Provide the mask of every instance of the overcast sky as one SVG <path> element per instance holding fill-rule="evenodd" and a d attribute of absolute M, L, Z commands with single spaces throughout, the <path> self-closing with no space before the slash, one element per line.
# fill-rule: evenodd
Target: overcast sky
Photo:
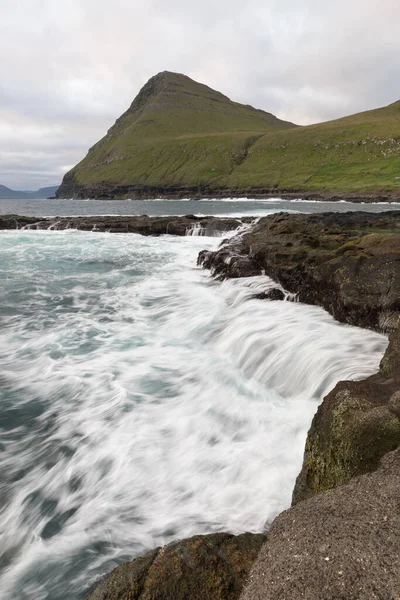
<path fill-rule="evenodd" d="M 181 72 L 224 93 L 234 100 L 253 105 L 300 124 L 323 121 L 394 102 L 400 98 L 400 0 L 200 0 L 0 0 L 0 183 L 16 189 L 32 189 L 61 182 L 63 174 L 85 156 L 88 148 L 101 138 L 119 115 L 126 110 L 142 85 L 153 75 L 162 70 Z"/>

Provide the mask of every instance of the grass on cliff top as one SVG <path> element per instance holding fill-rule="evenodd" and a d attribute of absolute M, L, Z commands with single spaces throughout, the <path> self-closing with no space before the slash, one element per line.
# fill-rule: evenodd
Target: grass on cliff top
<path fill-rule="evenodd" d="M 207 183 L 210 187 L 249 188 L 260 188 L 288 190 L 352 192 L 400 191 L 400 102 L 387 107 L 316 125 L 301 127 L 282 121 L 267 113 L 231 101 L 220 93 L 180 75 L 162 74 L 161 79 L 154 78 L 143 88 L 131 107 L 73 171 L 78 184 L 84 187 L 107 185 L 194 186 Z"/>
<path fill-rule="evenodd" d="M 400 102 L 387 107 L 320 124 L 303 127 L 288 131 L 273 132 L 264 136 L 253 145 L 245 162 L 237 167 L 230 177 L 229 182 L 231 186 L 244 186 L 251 180 L 254 186 L 263 186 L 265 181 L 269 181 L 272 187 L 292 189 L 340 191 L 352 191 L 356 192 L 400 189 Z"/>

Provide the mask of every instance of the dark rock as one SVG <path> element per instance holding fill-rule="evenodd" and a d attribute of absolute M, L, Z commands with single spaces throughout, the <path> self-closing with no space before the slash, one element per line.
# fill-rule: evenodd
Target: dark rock
<path fill-rule="evenodd" d="M 392 202 L 400 202 L 400 196 L 398 192 L 394 191 L 383 193 L 379 192 L 363 193 L 353 193 L 311 192 L 303 189 L 291 190 L 274 187 L 232 187 L 212 184 L 184 185 L 175 184 L 155 185 L 136 184 L 126 185 L 108 182 L 100 182 L 83 186 L 77 179 L 74 171 L 70 171 L 64 177 L 62 184 L 56 193 L 57 198 L 74 199 L 83 199 L 90 198 L 102 200 L 121 199 L 145 200 L 152 199 L 184 199 L 189 198 L 193 200 L 203 199 L 236 198 L 266 199 L 275 198 L 291 200 L 301 198 L 305 200 L 332 202 L 346 201 L 355 203 Z"/>
<path fill-rule="evenodd" d="M 219 279 L 224 279 L 229 271 L 229 277 L 236 278 L 260 275 L 262 271 L 258 265 L 243 251 L 242 242 L 242 236 L 240 235 L 229 240 L 225 241 L 217 252 L 205 251 L 201 251 L 198 256 L 197 264 L 212 270 L 212 274 Z"/>
<path fill-rule="evenodd" d="M 118 233 L 135 233 L 143 235 L 152 235 L 156 236 L 167 234 L 181 236 L 193 233 L 209 236 L 219 235 L 220 233 L 237 229 L 242 224 L 242 220 L 233 218 L 203 217 L 197 217 L 193 215 L 164 217 L 150 217 L 146 215 L 138 216 L 99 216 L 77 217 L 59 217 L 48 219 L 39 219 L 35 217 L 22 217 L 15 215 L 0 216 L 0 229 L 12 229 L 24 227 L 34 229 L 50 229 L 55 230 L 74 229 L 88 231 Z"/>
<path fill-rule="evenodd" d="M 400 376 L 398 354 L 400 339 L 400 328 L 391 335 L 389 347 L 382 361 L 379 373 L 361 381 L 342 381 L 327 395 L 318 409 L 308 433 L 302 469 L 297 479 L 293 494 L 293 504 L 326 490 L 347 483 L 352 477 L 375 470 L 378 466 L 382 456 L 398 447 L 400 443 Z"/>
<path fill-rule="evenodd" d="M 273 288 L 271 289 L 260 293 L 255 295 L 254 298 L 259 299 L 267 299 L 271 300 L 280 301 L 285 300 L 286 295 L 285 295 L 284 291 L 278 288 Z"/>
<path fill-rule="evenodd" d="M 218 533 L 204 536 L 196 536 L 192 538 L 172 543 L 122 565 L 113 570 L 110 575 L 103 579 L 90 595 L 88 600 L 235 600 L 239 597 L 251 567 L 262 545 L 266 539 L 265 535 L 248 533 L 237 536 L 224 533 Z"/>
<path fill-rule="evenodd" d="M 380 467 L 376 472 L 358 477 L 347 484 L 303 502 L 279 515 L 272 524 L 266 544 L 262 548 L 251 572 L 248 584 L 239 599 L 243 600 L 397 600 L 400 596 L 400 449 L 385 456 Z"/>
<path fill-rule="evenodd" d="M 395 381 L 400 385 L 400 329 L 399 329 L 391 335 L 389 345 L 381 362 L 380 367 L 380 372 L 386 377 Z"/>
<path fill-rule="evenodd" d="M 355 325 L 390 331 L 394 330 L 400 323 L 400 211 L 374 214 L 365 212 L 323 213 L 310 215 L 278 213 L 261 219 L 253 229 L 239 238 L 235 237 L 215 252 L 203 256 L 199 259 L 205 268 L 210 268 L 214 276 L 221 278 L 246 276 L 264 272 L 290 292 L 297 294 L 299 300 L 307 303 L 321 305 L 339 320 Z"/>
<path fill-rule="evenodd" d="M 29 217 L 21 216 L 13 214 L 7 214 L 5 215 L 0 215 L 0 230 L 5 230 L 20 229 L 26 226 L 34 224 L 38 222 L 41 219 L 37 217 Z"/>

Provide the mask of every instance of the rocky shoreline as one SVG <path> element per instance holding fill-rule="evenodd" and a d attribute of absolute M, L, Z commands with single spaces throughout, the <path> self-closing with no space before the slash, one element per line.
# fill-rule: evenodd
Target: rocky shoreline
<path fill-rule="evenodd" d="M 376 469 L 382 456 L 397 447 L 400 442 L 399 400 L 400 370 L 400 212 L 393 211 L 379 214 L 363 213 L 325 213 L 313 215 L 278 213 L 262 219 L 249 231 L 226 242 L 215 252 L 202 251 L 197 261 L 217 278 L 246 277 L 265 273 L 289 292 L 296 294 L 299 301 L 322 306 L 337 319 L 349 324 L 391 333 L 390 342 L 378 373 L 360 382 L 340 382 L 326 397 L 316 413 L 308 435 L 304 463 L 293 494 L 294 503 L 326 490 L 346 483 L 353 477 Z"/>
<path fill-rule="evenodd" d="M 201 252 L 198 263 L 211 270 L 213 275 L 221 279 L 266 274 L 303 302 L 322 306 L 338 320 L 354 325 L 388 331 L 395 330 L 400 323 L 400 211 L 374 214 L 366 212 L 320 213 L 311 215 L 278 213 L 262 218 L 251 231 L 224 244 L 215 252 Z"/>
<path fill-rule="evenodd" d="M 398 510 L 400 499 L 400 282 L 400 214 L 395 211 L 383 214 L 358 213 L 303 215 L 276 214 L 260 220 L 252 230 L 225 243 L 215 252 L 202 251 L 198 261 L 218 278 L 250 276 L 265 273 L 287 290 L 296 294 L 300 301 L 321 305 L 337 319 L 350 324 L 391 332 L 389 345 L 377 374 L 358 382 L 342 381 L 325 397 L 314 418 L 307 437 L 303 465 L 293 492 L 293 508 L 281 514 L 274 522 L 249 578 L 242 600 L 305 598 L 310 600 L 391 599 L 400 595 L 400 516 Z"/>
<path fill-rule="evenodd" d="M 266 535 L 254 534 L 213 534 L 176 542 L 116 568 L 89 593 L 89 600 L 312 600 L 395 600 L 400 597 L 400 218 L 400 211 L 376 214 L 362 212 L 303 215 L 275 214 L 259 220 L 249 231 L 223 242 L 216 252 L 200 252 L 199 263 L 219 279 L 267 274 L 279 284 L 270 300 L 280 301 L 282 287 L 301 301 L 322 306 L 340 321 L 390 333 L 389 344 L 377 374 L 358 382 L 342 381 L 325 397 L 314 418 L 307 439 L 303 464 L 293 494 L 293 506 L 277 517 Z M 171 229 L 162 218 L 136 217 L 115 217 L 115 223 L 99 221 L 103 231 L 132 231 L 149 235 L 187 231 L 187 227 L 211 227 L 213 231 L 222 231 L 222 223 L 234 230 L 240 222 L 236 219 L 221 220 L 211 217 L 203 223 L 196 216 L 166 218 L 177 223 Z M 93 217 L 35 221 L 13 215 L 0 218 L 0 228 L 31 227 L 41 229 L 73 227 L 93 231 Z"/>
<path fill-rule="evenodd" d="M 210 236 L 219 235 L 224 232 L 235 230 L 241 225 L 252 222 L 254 217 L 233 218 L 199 217 L 192 215 L 165 217 L 150 217 L 146 215 L 138 216 L 100 216 L 43 218 L 19 216 L 20 215 L 0 215 L 0 230 L 8 229 L 57 230 L 64 230 L 69 229 L 85 231 L 117 233 L 134 233 L 142 235 L 155 236 L 168 234 L 180 236 L 191 235 L 205 235 Z"/>
<path fill-rule="evenodd" d="M 390 202 L 400 202 L 400 193 L 395 191 L 379 191 L 367 193 L 344 192 L 340 193 L 323 190 L 319 191 L 302 189 L 270 188 L 254 188 L 248 187 L 242 188 L 214 187 L 207 185 L 188 186 L 172 185 L 156 186 L 134 185 L 111 185 L 81 186 L 75 180 L 72 174 L 66 174 L 62 184 L 55 194 L 58 199 L 82 199 L 93 198 L 99 200 L 130 199 L 134 200 L 157 199 L 166 199 L 170 200 L 185 199 L 197 200 L 202 199 L 243 198 L 258 199 L 279 198 L 287 200 L 298 199 L 330 202 L 343 201 L 349 201 L 357 203 Z"/>

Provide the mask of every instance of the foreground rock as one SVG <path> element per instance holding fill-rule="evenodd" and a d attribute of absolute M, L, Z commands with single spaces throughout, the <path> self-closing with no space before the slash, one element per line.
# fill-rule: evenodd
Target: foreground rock
<path fill-rule="evenodd" d="M 381 457 L 400 446 L 400 327 L 391 336 L 389 346 L 383 359 L 378 373 L 362 381 L 342 381 L 325 397 L 316 414 L 308 433 L 302 469 L 297 479 L 293 494 L 294 504 L 311 496 L 346 483 L 355 476 L 373 471 L 378 467 Z"/>
<path fill-rule="evenodd" d="M 235 600 L 239 597 L 251 567 L 262 545 L 266 539 L 265 535 L 248 533 L 238 536 L 222 533 L 203 536 L 196 536 L 186 540 L 175 542 L 114 569 L 110 575 L 106 577 L 90 595 L 88 600 L 226 600 Z"/>
<path fill-rule="evenodd" d="M 400 449 L 385 456 L 380 468 L 374 473 L 355 478 L 348 484 L 310 499 L 284 512 L 276 518 L 250 575 L 249 582 L 240 600 L 396 600 L 400 597 Z"/>
<path fill-rule="evenodd" d="M 58 230 L 73 229 L 87 231 L 118 233 L 133 233 L 156 236 L 166 234 L 181 236 L 190 235 L 203 235 L 212 236 L 222 232 L 234 230 L 244 223 L 252 222 L 253 218 L 243 218 L 239 219 L 231 218 L 205 217 L 197 217 L 193 215 L 162 217 L 150 217 L 146 215 L 138 216 L 104 216 L 70 217 L 42 218 L 13 215 L 0 216 L 0 229 L 22 229 L 20 228 L 47 230 Z"/>
<path fill-rule="evenodd" d="M 219 278 L 250 276 L 265 273 L 281 284 L 288 291 L 297 294 L 300 301 L 322 306 L 336 318 L 349 324 L 386 330 L 394 330 L 400 321 L 400 211 L 375 214 L 366 212 L 326 213 L 311 215 L 279 213 L 262 219 L 249 233 L 229 241 L 216 252 L 202 252 L 199 256 L 199 263 L 208 268 Z"/>

